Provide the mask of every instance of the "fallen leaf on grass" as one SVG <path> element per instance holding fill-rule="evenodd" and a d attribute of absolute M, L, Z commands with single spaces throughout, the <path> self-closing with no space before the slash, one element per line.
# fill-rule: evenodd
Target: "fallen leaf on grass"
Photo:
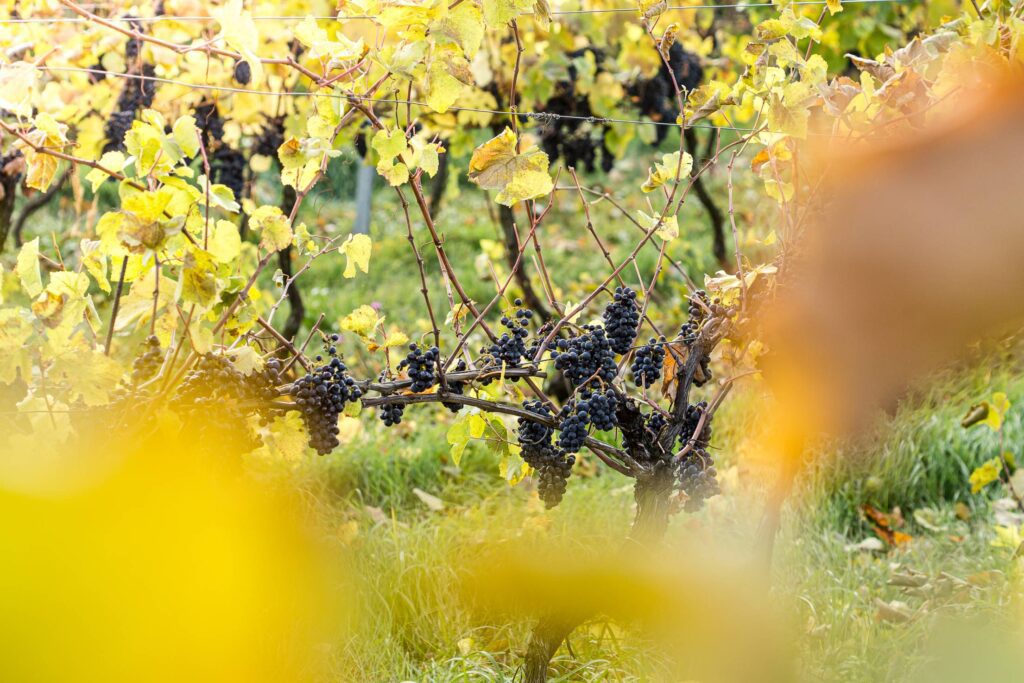
<path fill-rule="evenodd" d="M 860 542 L 855 544 L 848 544 L 843 548 L 846 552 L 869 551 L 879 552 L 885 550 L 886 546 L 879 538 L 867 538 Z"/>
<path fill-rule="evenodd" d="M 875 615 L 876 621 L 892 623 L 904 623 L 913 618 L 914 614 L 908 605 L 900 601 L 896 601 L 886 602 L 876 597 L 875 601 L 876 613 Z"/>
<path fill-rule="evenodd" d="M 444 509 L 445 505 L 441 499 L 426 492 L 418 488 L 413 488 L 412 492 L 432 511 L 436 512 Z"/>
<path fill-rule="evenodd" d="M 911 541 L 913 537 L 908 534 L 895 530 L 895 526 L 901 525 L 903 521 L 902 516 L 896 507 L 891 514 L 884 513 L 865 503 L 860 510 L 872 525 L 873 529 L 878 536 L 890 546 L 896 547 L 905 545 Z"/>

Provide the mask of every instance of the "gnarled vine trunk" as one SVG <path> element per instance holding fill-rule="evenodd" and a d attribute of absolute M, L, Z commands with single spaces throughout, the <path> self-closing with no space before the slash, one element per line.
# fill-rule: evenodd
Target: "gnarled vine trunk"
<path fill-rule="evenodd" d="M 638 545 L 650 550 L 661 541 L 667 528 L 671 511 L 671 497 L 674 482 L 673 471 L 667 467 L 659 467 L 641 474 L 636 480 L 635 489 L 637 511 L 624 551 L 627 552 Z M 574 629 L 593 614 L 587 613 L 571 614 L 550 614 L 542 616 L 534 628 L 525 658 L 524 683 L 546 683 L 549 663 L 562 643 Z"/>

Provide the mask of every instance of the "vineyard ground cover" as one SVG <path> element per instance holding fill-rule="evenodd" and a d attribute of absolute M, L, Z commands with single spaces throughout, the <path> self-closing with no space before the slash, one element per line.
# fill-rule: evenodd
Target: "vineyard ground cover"
<path fill-rule="evenodd" d="M 1006 387 L 1012 401 L 1024 399 L 1024 382 L 1018 373 L 973 369 L 949 374 L 930 389 L 913 396 L 864 443 L 827 445 L 820 463 L 800 481 L 793 508 L 786 513 L 774 575 L 779 606 L 795 623 L 800 680 L 911 681 L 928 662 L 928 646 L 948 609 L 927 609 L 906 624 L 878 621 L 878 602 L 906 602 L 916 610 L 923 600 L 911 601 L 889 580 L 904 571 L 990 580 L 957 615 L 999 615 L 1006 607 L 1007 551 L 991 547 L 993 510 L 991 497 L 969 494 L 966 477 L 998 445 L 994 435 L 961 429 L 962 409 L 994 384 Z M 502 487 L 487 450 L 471 445 L 459 469 L 450 464 L 444 426 L 426 414 L 395 436 L 374 424 L 354 440 L 344 456 L 307 461 L 284 476 L 303 487 L 330 528 L 339 528 L 339 553 L 354 552 L 364 595 L 359 630 L 332 650 L 334 680 L 515 681 L 527 624 L 479 616 L 464 607 L 461 590 L 468 567 L 487 543 L 526 537 L 557 539 L 579 553 L 601 553 L 609 530 L 629 525 L 631 491 L 611 475 L 581 476 L 555 515 L 545 514 L 531 491 Z M 736 397 L 718 419 L 727 491 L 695 520 L 676 519 L 668 535 L 670 544 L 699 545 L 704 535 L 749 544 L 757 522 L 758 464 L 743 460 L 743 439 L 752 427 L 754 395 L 749 389 Z M 659 652 L 627 625 L 596 619 L 577 630 L 555 659 L 556 681 L 650 680 L 665 670 Z M 906 547 L 883 553 L 851 548 L 875 535 L 857 510 L 866 503 L 886 511 L 900 505 L 913 541 Z M 913 512 L 923 510 L 938 527 L 929 530 L 914 520 Z M 416 491 L 438 498 L 445 507 L 432 511 Z M 957 517 L 958 502 L 971 509 L 967 521 Z M 1008 428 L 1021 429 L 1018 418 Z"/>

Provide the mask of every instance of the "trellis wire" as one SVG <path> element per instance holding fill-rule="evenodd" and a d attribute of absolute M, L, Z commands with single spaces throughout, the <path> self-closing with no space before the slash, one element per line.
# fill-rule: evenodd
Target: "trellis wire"
<path fill-rule="evenodd" d="M 174 22 L 217 22 L 218 18 L 211 16 L 183 16 L 162 15 L 150 17 L 102 17 L 108 21 L 118 20 L 145 23 Z M 699 10 L 764 8 L 777 6 L 769 2 L 756 2 L 752 3 L 736 3 L 672 6 L 666 7 L 665 11 L 695 11 Z M 91 19 L 76 17 L 30 17 L 26 18 L 0 18 L 0 24 L 68 24 L 93 23 Z M 604 8 L 552 11 L 551 16 L 617 13 L 630 13 L 638 11 L 636 7 L 628 8 Z M 354 15 L 350 16 L 326 15 L 309 15 L 312 19 L 328 21 L 361 20 L 373 20 L 378 17 L 372 15 Z M 913 0 L 843 0 L 842 5 L 903 4 L 913 2 Z M 253 21 L 282 21 L 303 20 L 308 17 L 304 15 L 280 15 L 278 16 L 251 16 Z M 789 4 L 801 6 L 820 6 L 828 4 L 823 0 L 799 0 Z"/>
<path fill-rule="evenodd" d="M 78 67 L 38 66 L 38 70 L 83 73 L 147 81 L 180 86 L 197 90 L 222 91 L 231 93 L 286 97 L 326 97 L 334 99 L 357 100 L 380 103 L 417 106 L 429 109 L 428 103 L 412 100 L 389 98 L 376 98 L 352 94 L 324 93 L 305 91 L 282 91 L 262 90 L 206 84 L 197 84 L 154 76 L 147 76 L 139 74 L 106 72 L 102 70 Z M 561 114 L 545 112 L 494 110 L 490 109 L 452 106 L 447 111 L 460 111 L 508 116 L 520 116 L 540 121 L 565 119 L 582 121 L 597 124 L 614 124 L 649 125 L 675 127 L 683 127 L 679 123 L 648 120 L 635 120 Z M 711 124 L 692 124 L 689 128 L 705 128 L 729 130 L 739 132 L 771 132 L 761 129 L 713 125 Z"/>

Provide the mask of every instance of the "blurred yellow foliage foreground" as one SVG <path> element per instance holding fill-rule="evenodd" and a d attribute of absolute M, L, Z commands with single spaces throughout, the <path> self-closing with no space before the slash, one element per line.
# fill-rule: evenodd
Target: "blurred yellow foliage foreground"
<path fill-rule="evenodd" d="M 11 478 L 0 479 L 0 592 L 0 680 L 101 682 L 270 681 L 311 680 L 318 672 L 317 645 L 331 639 L 330 615 L 340 614 L 325 557 L 290 498 L 259 483 L 228 461 L 199 460 L 186 439 L 155 442 L 79 444 L 75 459 L 104 473 L 56 487 L 15 487 Z M 31 460 L 32 451 L 0 453 L 6 471 L 20 459 Z"/>

